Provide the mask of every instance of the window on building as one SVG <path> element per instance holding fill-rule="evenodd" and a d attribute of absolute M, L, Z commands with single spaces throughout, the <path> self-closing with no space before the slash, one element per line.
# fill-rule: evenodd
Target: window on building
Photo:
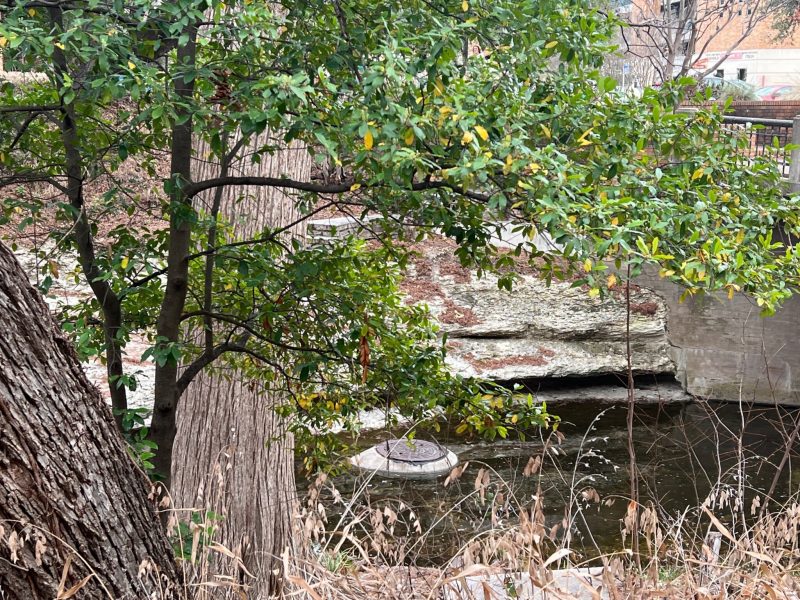
<path fill-rule="evenodd" d="M 724 79 L 724 69 L 717 69 L 715 72 L 715 77 L 717 77 L 723 79 Z"/>
<path fill-rule="evenodd" d="M 741 81 L 746 81 L 747 77 L 747 69 L 745 68 L 741 68 L 737 69 L 737 79 Z"/>
<path fill-rule="evenodd" d="M 663 16 L 671 21 L 687 19 L 689 17 L 692 7 L 685 5 L 683 0 L 664 0 L 660 6 L 660 10 Z"/>

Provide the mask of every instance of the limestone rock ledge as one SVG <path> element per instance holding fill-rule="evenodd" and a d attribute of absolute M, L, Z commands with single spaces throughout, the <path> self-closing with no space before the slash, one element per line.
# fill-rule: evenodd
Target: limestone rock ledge
<path fill-rule="evenodd" d="M 622 290 L 603 300 L 589 297 L 586 289 L 572 288 L 570 283 L 552 281 L 550 286 L 532 274 L 524 274 L 511 292 L 498 289 L 496 277 L 478 278 L 458 264 L 449 247 L 428 247 L 413 266 L 403 284 L 409 302 L 426 302 L 448 336 L 448 362 L 455 371 L 466 376 L 477 376 L 497 380 L 555 377 L 582 377 L 624 372 L 626 368 L 626 307 Z M 675 366 L 670 357 L 666 326 L 666 307 L 659 295 L 634 285 L 631 296 L 631 344 L 634 370 L 638 373 L 675 373 Z"/>

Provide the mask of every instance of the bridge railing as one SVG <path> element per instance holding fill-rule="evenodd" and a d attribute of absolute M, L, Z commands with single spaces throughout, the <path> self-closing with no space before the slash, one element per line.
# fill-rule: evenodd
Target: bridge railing
<path fill-rule="evenodd" d="M 783 176 L 788 182 L 790 191 L 794 193 L 800 192 L 800 149 L 788 150 L 787 145 L 800 145 L 800 115 L 792 119 L 781 119 L 759 118 L 736 116 L 724 116 L 723 121 L 726 130 L 747 136 L 749 143 L 746 158 L 750 159 L 760 156 L 773 156 L 777 161 Z"/>

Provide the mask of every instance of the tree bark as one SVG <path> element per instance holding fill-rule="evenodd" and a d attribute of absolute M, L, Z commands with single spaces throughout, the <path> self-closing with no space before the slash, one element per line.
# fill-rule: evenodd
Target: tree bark
<path fill-rule="evenodd" d="M 115 421 L 121 429 L 122 412 L 128 409 L 126 388 L 118 379 L 123 376 L 122 349 L 119 334 L 122 324 L 122 309 L 120 299 L 97 265 L 92 231 L 85 208 L 83 181 L 84 174 L 74 104 L 65 102 L 62 94 L 60 99 L 59 120 L 64 153 L 67 184 L 66 195 L 72 208 L 73 228 L 72 236 L 78 251 L 79 260 L 84 276 L 100 306 L 103 314 L 103 326 L 106 345 L 105 355 L 109 389 L 113 407 L 116 412 Z M 69 74 L 66 55 L 62 49 L 56 46 L 53 50 L 53 62 L 58 80 L 63 82 Z M 64 31 L 62 7 L 54 6 L 48 9 L 53 26 L 60 31 Z"/>
<path fill-rule="evenodd" d="M 188 387 L 178 406 L 178 429 L 173 452 L 172 493 L 178 507 L 193 507 L 204 514 L 210 510 L 221 516 L 219 536 L 222 543 L 240 556 L 253 578 L 245 577 L 243 583 L 254 586 L 249 597 L 264 598 L 275 591 L 277 579 L 272 570 L 279 568 L 281 555 L 291 542 L 291 517 L 296 496 L 293 465 L 293 441 L 273 409 L 282 400 L 281 396 L 257 383 L 245 381 L 234 372 L 225 378 L 218 365 L 210 371 L 201 372 Z M 236 236 L 245 239 L 254 237 L 266 227 L 285 226 L 297 219 L 294 200 L 286 190 L 265 187 L 247 188 L 229 186 L 204 192 L 196 198 L 208 212 L 213 212 L 216 197 L 220 217 L 234 226 Z M 249 156 L 272 133 L 266 132 L 240 150 L 241 158 L 226 167 L 206 160 L 207 148 L 199 148 L 193 166 L 193 181 L 216 177 L 226 170 L 231 175 L 286 176 L 302 180 L 309 179 L 312 160 L 306 148 L 294 145 L 261 159 L 260 165 L 252 163 Z M 198 343 L 208 345 L 209 323 L 205 330 L 188 333 Z M 290 233 L 296 237 L 303 234 L 299 225 Z"/>
<path fill-rule="evenodd" d="M 193 112 L 188 108 L 178 107 L 179 118 L 173 126 L 171 139 L 170 192 L 171 203 L 166 283 L 156 327 L 159 343 L 178 343 L 181 334 L 180 319 L 185 304 L 188 287 L 188 252 L 191 245 L 191 224 L 188 217 L 191 212 L 191 201 L 182 189 L 191 179 Z M 155 471 L 163 477 L 163 484 L 168 490 L 172 468 L 172 456 L 174 440 L 177 431 L 176 412 L 179 396 L 177 392 L 178 362 L 169 359 L 165 364 L 156 364 L 154 405 L 149 438 L 158 445 L 153 462 Z M 178 46 L 172 84 L 177 97 L 189 100 L 194 93 L 195 77 L 186 77 L 184 73 L 191 74 L 196 65 L 197 43 L 197 26 L 193 24 L 184 29 L 189 38 L 184 45 Z"/>
<path fill-rule="evenodd" d="M 60 335 L 43 300 L 30 285 L 11 252 L 0 243 L 0 451 L 0 597 L 8 599 L 52 599 L 87 579 L 76 598 L 175 598 L 174 584 L 178 579 L 172 551 L 148 497 L 149 483 L 130 458 L 99 391 L 89 383 L 69 342 Z"/>

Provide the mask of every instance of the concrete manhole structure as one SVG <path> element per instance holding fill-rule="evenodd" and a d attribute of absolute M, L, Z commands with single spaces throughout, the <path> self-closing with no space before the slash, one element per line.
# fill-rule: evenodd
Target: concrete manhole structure
<path fill-rule="evenodd" d="M 375 472 L 378 476 L 385 477 L 417 479 L 434 478 L 448 473 L 460 462 L 456 454 L 438 444 L 423 440 L 410 440 L 405 438 L 387 440 L 367 449 L 350 459 L 351 464 L 365 472 Z"/>

